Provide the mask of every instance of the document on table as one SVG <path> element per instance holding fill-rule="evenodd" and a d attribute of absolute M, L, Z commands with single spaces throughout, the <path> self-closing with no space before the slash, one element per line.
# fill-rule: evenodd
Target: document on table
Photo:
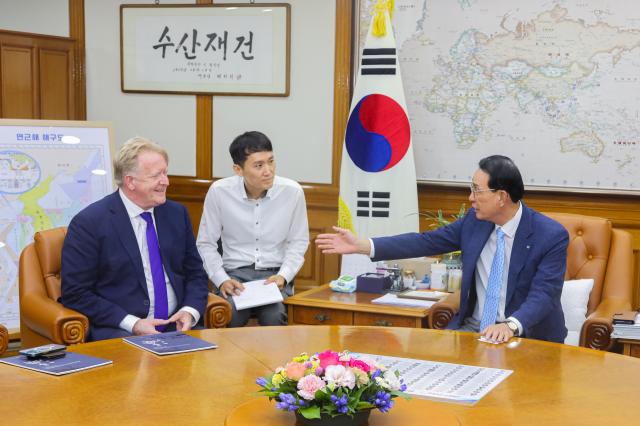
<path fill-rule="evenodd" d="M 383 296 L 372 300 L 371 303 L 378 304 L 386 304 L 395 306 L 408 307 L 420 307 L 427 308 L 431 306 L 437 302 L 433 301 L 423 300 L 404 298 L 399 298 L 396 294 L 388 293 Z"/>
<path fill-rule="evenodd" d="M 67 351 L 64 357 L 55 359 L 42 359 L 30 360 L 26 357 L 21 355 L 0 359 L 0 363 L 4 363 L 10 365 L 35 371 L 41 372 L 58 376 L 89 369 L 105 365 L 112 364 L 111 360 L 104 359 L 82 354 Z"/>
<path fill-rule="evenodd" d="M 205 350 L 218 348 L 216 344 L 208 342 L 178 331 L 150 335 L 134 336 L 123 338 L 125 342 L 151 352 L 157 355 L 166 355 Z"/>
<path fill-rule="evenodd" d="M 243 283 L 244 289 L 241 294 L 232 296 L 237 310 L 241 310 L 245 309 L 284 301 L 282 295 L 276 283 L 272 283 L 265 285 L 265 280 L 257 280 Z"/>
<path fill-rule="evenodd" d="M 473 404 L 477 402 L 511 374 L 513 370 L 508 370 L 422 360 L 359 353 L 354 355 L 358 357 L 366 357 L 374 360 L 384 365 L 391 370 L 397 370 L 407 386 L 406 393 L 417 397 L 441 401 L 468 404 Z"/>

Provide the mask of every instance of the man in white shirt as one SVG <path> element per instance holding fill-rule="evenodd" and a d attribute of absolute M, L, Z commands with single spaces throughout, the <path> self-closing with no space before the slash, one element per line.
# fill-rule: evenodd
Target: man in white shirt
<path fill-rule="evenodd" d="M 211 185 L 206 197 L 197 239 L 197 245 L 209 278 L 218 288 L 221 295 L 230 301 L 233 312 L 229 327 L 240 327 L 246 325 L 252 312 L 256 314 L 259 325 L 287 325 L 286 309 L 283 303 L 275 303 L 238 311 L 231 296 L 240 294 L 244 289 L 243 282 L 266 279 L 266 283 L 276 283 L 285 299 L 293 293 L 293 280 L 303 263 L 309 239 L 306 205 L 303 190 L 297 182 L 275 175 L 275 161 L 271 142 L 264 134 L 251 130 L 235 138 L 229 149 L 234 164 L 233 169 L 236 175 L 218 180 Z"/>
<path fill-rule="evenodd" d="M 462 250 L 463 273 L 460 297 L 460 309 L 449 324 L 449 328 L 479 332 L 488 339 L 500 342 L 508 341 L 514 335 L 562 343 L 567 334 L 560 300 L 566 266 L 568 233 L 559 223 L 529 208 L 521 201 L 524 191 L 522 178 L 516 165 L 507 157 L 495 155 L 481 160 L 471 183 L 469 199 L 473 207 L 462 219 L 435 231 L 420 233 L 411 233 L 372 239 L 357 239 L 347 230 L 336 228 L 337 234 L 320 234 L 315 242 L 324 253 L 362 253 L 379 260 L 426 256 Z"/>
<path fill-rule="evenodd" d="M 129 140 L 120 149 L 114 161 L 114 176 L 119 190 L 88 206 L 76 215 L 70 223 L 62 250 L 61 281 L 61 299 L 63 304 L 86 315 L 90 321 L 89 340 L 97 340 L 134 335 L 153 334 L 177 329 L 183 331 L 189 330 L 198 323 L 204 312 L 208 296 L 207 278 L 195 244 L 195 240 L 186 207 L 165 198 L 168 185 L 168 156 L 165 150 L 148 139 L 137 137 Z"/>

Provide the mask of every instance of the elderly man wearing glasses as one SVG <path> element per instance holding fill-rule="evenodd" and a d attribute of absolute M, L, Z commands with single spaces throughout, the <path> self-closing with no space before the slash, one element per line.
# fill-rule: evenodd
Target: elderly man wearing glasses
<path fill-rule="evenodd" d="M 359 253 L 369 255 L 373 261 L 428 256 L 462 250 L 463 274 L 461 289 L 460 309 L 449 324 L 449 328 L 479 332 L 488 339 L 499 342 L 508 341 L 513 335 L 563 343 L 567 333 L 560 301 L 566 266 L 568 233 L 559 223 L 529 208 L 521 200 L 525 189 L 519 170 L 509 157 L 494 155 L 481 160 L 472 180 L 469 197 L 472 207 L 464 217 L 447 226 L 431 232 L 406 234 L 372 239 L 359 239 L 345 229 L 335 228 L 336 233 L 318 235 L 316 245 L 325 253 Z"/>

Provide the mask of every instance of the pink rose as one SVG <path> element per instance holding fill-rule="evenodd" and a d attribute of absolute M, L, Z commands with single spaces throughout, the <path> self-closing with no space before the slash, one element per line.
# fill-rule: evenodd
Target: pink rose
<path fill-rule="evenodd" d="M 368 372 L 370 371 L 370 366 L 365 362 L 361 360 L 353 358 L 349 360 L 349 366 L 357 368 L 367 373 Z"/>
<path fill-rule="evenodd" d="M 320 362 L 320 367 L 324 369 L 330 365 L 340 365 L 340 355 L 336 352 L 329 350 L 327 350 L 318 354 L 318 358 Z"/>
<path fill-rule="evenodd" d="M 305 364 L 292 362 L 286 365 L 286 373 L 287 377 L 293 380 L 300 380 L 304 375 L 306 369 Z"/>
<path fill-rule="evenodd" d="M 315 375 L 311 374 L 301 378 L 298 382 L 297 387 L 299 389 L 297 393 L 303 398 L 307 400 L 314 400 L 316 391 L 324 389 L 326 384 L 321 378 Z"/>

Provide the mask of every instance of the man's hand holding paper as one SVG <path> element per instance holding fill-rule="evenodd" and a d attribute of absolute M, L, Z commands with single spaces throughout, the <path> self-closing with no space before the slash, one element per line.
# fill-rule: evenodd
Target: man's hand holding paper
<path fill-rule="evenodd" d="M 244 289 L 241 294 L 232 296 L 237 310 L 241 310 L 258 306 L 261 306 L 283 301 L 282 295 L 276 282 L 271 282 L 267 283 L 267 280 L 257 280 L 243 283 Z"/>

